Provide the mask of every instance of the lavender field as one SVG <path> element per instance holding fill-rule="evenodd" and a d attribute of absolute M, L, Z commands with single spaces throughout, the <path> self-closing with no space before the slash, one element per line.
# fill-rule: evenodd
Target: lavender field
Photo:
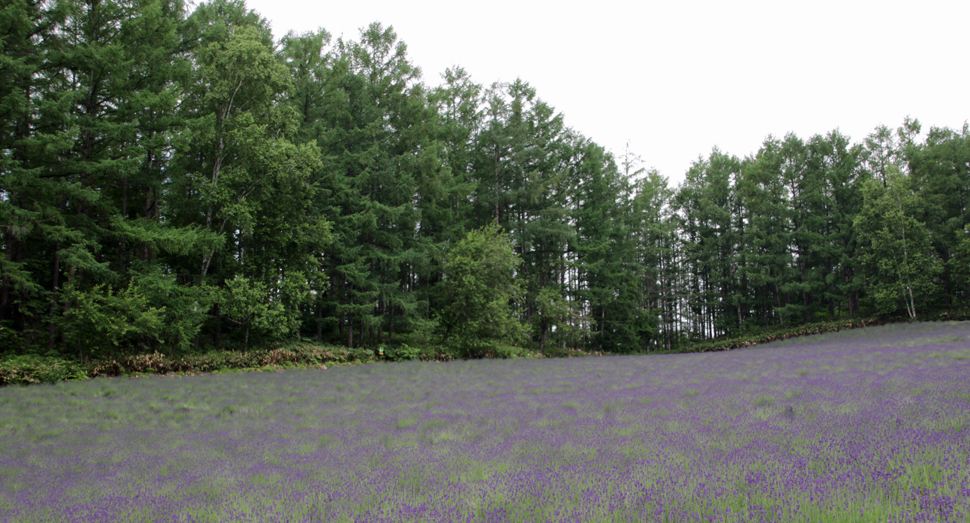
<path fill-rule="evenodd" d="M 970 322 L 896 325 L 849 331 L 719 353 L 601 358 L 376 364 L 319 370 L 99 380 L 0 390 L 0 521 L 222 521 L 431 522 L 876 521 L 968 521 L 970 515 Z"/>

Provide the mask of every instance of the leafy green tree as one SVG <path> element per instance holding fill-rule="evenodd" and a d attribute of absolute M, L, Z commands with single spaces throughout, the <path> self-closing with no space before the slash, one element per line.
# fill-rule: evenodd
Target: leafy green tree
<path fill-rule="evenodd" d="M 323 121 L 316 138 L 325 158 L 320 180 L 334 221 L 334 243 L 325 253 L 326 271 L 333 279 L 330 289 L 318 298 L 318 310 L 331 316 L 331 334 L 334 326 L 349 347 L 354 345 L 356 330 L 358 343 L 393 336 L 395 326 L 409 328 L 427 321 L 427 302 L 419 299 L 415 289 L 428 264 L 427 242 L 418 234 L 420 221 L 419 190 L 425 177 L 437 176 L 439 150 L 428 123 L 435 121 L 423 88 L 419 83 L 420 71 L 407 57 L 405 43 L 398 41 L 393 28 L 376 23 L 361 31 L 360 41 L 337 41 L 332 74 L 325 82 L 316 82 L 315 92 L 331 93 L 319 118 Z"/>
<path fill-rule="evenodd" d="M 580 338 L 589 327 L 589 320 L 580 313 L 558 287 L 543 287 L 535 298 L 536 311 L 533 322 L 538 338 L 538 348 L 541 353 L 550 341 L 556 344 L 560 343 L 564 346 L 579 346 Z"/>
<path fill-rule="evenodd" d="M 441 322 L 445 329 L 445 342 L 460 346 L 469 356 L 480 356 L 500 343 L 515 344 L 523 341 L 527 329 L 516 317 L 512 308 L 513 302 L 522 297 L 521 283 L 515 280 L 516 269 L 521 265 L 521 258 L 515 254 L 511 240 L 498 225 L 492 224 L 479 229 L 471 231 L 448 252 L 445 267 L 448 302 L 441 312 Z"/>
<path fill-rule="evenodd" d="M 635 257 L 631 266 L 638 282 L 640 315 L 650 330 L 650 337 L 644 340 L 644 347 L 672 350 L 676 332 L 677 274 L 676 256 L 678 251 L 677 224 L 673 206 L 673 192 L 668 186 L 668 181 L 655 170 L 651 170 L 635 182 L 631 203 L 630 226 L 631 236 L 635 243 Z M 642 173 L 630 170 L 626 157 L 624 163 L 624 173 L 629 179 Z"/>
<path fill-rule="evenodd" d="M 314 205 L 317 188 L 312 177 L 320 167 L 319 150 L 315 143 L 293 144 L 299 126 L 298 113 L 284 101 L 292 83 L 289 68 L 274 55 L 272 39 L 265 22 L 239 2 L 217 0 L 199 7 L 189 20 L 191 29 L 198 31 L 199 46 L 192 52 L 195 68 L 182 105 L 189 128 L 179 138 L 167 203 L 175 225 L 198 228 L 211 239 L 178 260 L 183 278 L 200 287 L 214 287 L 210 321 L 213 345 L 221 345 L 223 320 L 245 326 L 242 343 L 248 345 L 250 326 L 262 327 L 262 335 L 273 337 L 285 334 L 277 327 L 287 326 L 285 336 L 297 333 L 295 322 L 314 290 L 321 291 L 326 281 L 319 276 L 321 252 L 329 240 L 329 225 L 323 214 Z M 286 319 L 271 325 L 252 321 L 259 311 L 247 311 L 237 304 L 271 303 L 284 309 Z M 241 277 L 253 283 L 246 288 L 265 292 L 261 300 L 237 300 L 227 283 Z"/>
<path fill-rule="evenodd" d="M 437 116 L 433 119 L 436 155 L 426 155 L 418 189 L 420 220 L 418 233 L 425 255 L 423 270 L 418 275 L 420 299 L 426 303 L 429 311 L 437 308 L 446 301 L 443 284 L 445 256 L 450 245 L 464 238 L 467 231 L 473 228 L 472 217 L 473 206 L 467 201 L 478 185 L 473 161 L 476 153 L 475 135 L 482 126 L 482 86 L 474 82 L 464 69 L 456 67 L 446 70 L 442 76 L 443 84 L 429 92 L 428 103 Z"/>
<path fill-rule="evenodd" d="M 812 193 L 812 214 L 817 240 L 812 249 L 814 257 L 813 277 L 817 281 L 812 302 L 827 306 L 827 316 L 832 319 L 847 312 L 849 316 L 855 316 L 858 311 L 858 293 L 862 286 L 858 273 L 856 236 L 853 227 L 854 219 L 861 210 L 862 200 L 859 185 L 865 178 L 861 164 L 863 149 L 859 146 L 852 146 L 848 138 L 836 130 L 824 136 L 814 136 L 808 143 L 808 169 L 817 180 L 817 190 Z"/>
<path fill-rule="evenodd" d="M 4 175 L 3 222 L 11 224 L 4 242 L 8 264 L 4 268 L 6 305 L 0 307 L 6 317 L 14 316 L 14 301 L 22 314 L 31 314 L 33 323 L 21 317 L 20 329 L 38 343 L 37 319 L 44 317 L 48 325 L 46 339 L 50 350 L 76 335 L 70 332 L 74 324 L 65 320 L 73 305 L 71 296 L 82 296 L 107 283 L 120 287 L 157 273 L 151 251 L 163 235 L 171 240 L 173 229 L 163 233 L 157 219 L 157 201 L 173 129 L 178 129 L 173 115 L 178 96 L 174 80 L 184 67 L 178 29 L 184 14 L 182 2 L 173 0 L 115 1 L 98 2 L 75 0 L 52 3 L 15 3 L 3 16 L 21 17 L 11 27 L 9 72 L 19 89 L 1 95 L 15 129 L 3 135 L 12 139 Z M 19 37 L 27 37 L 33 52 L 23 55 L 16 49 Z M 154 337 L 145 336 L 141 343 L 150 343 Z M 20 296 L 9 294 L 13 285 Z M 29 78 L 18 74 L 33 70 Z"/>
<path fill-rule="evenodd" d="M 864 201 L 862 210 L 855 220 L 855 226 L 863 248 L 863 262 L 868 270 L 868 289 L 870 297 L 877 311 L 882 314 L 891 314 L 903 309 L 910 319 L 918 319 L 918 312 L 929 302 L 935 291 L 935 278 L 941 271 L 940 261 L 933 257 L 926 226 L 915 218 L 925 204 L 920 197 L 910 186 L 911 179 L 890 167 L 884 188 L 876 179 L 866 182 L 862 189 Z"/>
<path fill-rule="evenodd" d="M 564 286 L 567 260 L 575 233 L 570 223 L 570 199 L 573 189 L 574 144 L 582 142 L 581 137 L 565 128 L 562 115 L 540 99 L 535 89 L 519 78 L 510 83 L 495 82 L 485 94 L 482 127 L 475 140 L 476 152 L 473 162 L 477 185 L 472 195 L 474 221 L 480 225 L 496 220 L 514 239 L 517 251 L 522 257 L 526 294 L 519 311 L 520 317 L 530 324 L 537 311 L 537 297 L 542 288 L 555 285 Z"/>
<path fill-rule="evenodd" d="M 817 270 L 818 257 L 813 247 L 822 241 L 821 230 L 825 215 L 819 215 L 820 201 L 817 197 L 822 190 L 821 173 L 809 168 L 809 150 L 804 140 L 790 133 L 781 144 L 782 163 L 781 178 L 786 191 L 790 209 L 790 234 L 788 238 L 788 248 L 792 256 L 791 275 L 780 288 L 785 294 L 785 301 L 781 311 L 784 316 L 807 323 L 813 322 L 817 306 L 813 298 L 819 291 L 823 280 Z"/>

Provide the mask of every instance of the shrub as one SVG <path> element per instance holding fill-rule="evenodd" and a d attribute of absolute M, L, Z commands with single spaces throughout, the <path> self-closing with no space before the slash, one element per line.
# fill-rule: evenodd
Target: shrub
<path fill-rule="evenodd" d="M 453 359 L 509 358 L 514 358 L 521 357 L 526 351 L 519 347 L 505 344 L 491 340 L 486 340 L 474 338 L 464 338 L 459 340 L 454 340 L 448 347 L 449 352 L 454 355 Z"/>
<path fill-rule="evenodd" d="M 93 361 L 87 367 L 87 374 L 92 377 L 101 376 L 117 376 L 129 373 L 167 373 L 171 372 L 208 373 L 226 370 L 256 368 L 270 366 L 283 367 L 309 365 L 318 365 L 331 362 L 342 363 L 357 361 L 372 361 L 374 357 L 373 351 L 362 349 L 352 349 L 297 343 L 290 343 L 269 349 L 244 352 L 230 351 L 216 351 L 173 357 L 156 352 L 119 358 Z"/>
<path fill-rule="evenodd" d="M 59 358 L 33 355 L 23 355 L 19 356 L 7 356 L 0 359 L 0 385 L 25 385 L 35 383 L 53 383 L 58 381 L 87 379 L 87 375 L 80 365 L 72 361 Z"/>
<path fill-rule="evenodd" d="M 446 329 L 445 339 L 468 352 L 468 356 L 473 358 L 494 350 L 493 340 L 515 343 L 525 339 L 527 327 L 520 323 L 510 304 L 522 298 L 524 291 L 521 283 L 515 279 L 516 271 L 523 261 L 515 254 L 511 239 L 496 223 L 471 232 L 448 251 L 445 263 L 445 290 L 449 300 L 441 312 L 442 326 Z"/>
<path fill-rule="evenodd" d="M 63 326 L 67 346 L 80 348 L 78 356 L 85 358 L 99 354 L 118 354 L 124 347 L 137 347 L 140 339 L 147 337 L 157 339 L 156 333 L 163 327 L 164 307 L 158 308 L 151 305 L 146 296 L 134 283 L 130 283 L 127 288 L 120 290 L 113 289 L 110 285 L 99 285 L 89 290 L 83 291 L 68 286 L 68 298 L 72 303 L 72 307 L 66 311 Z"/>
<path fill-rule="evenodd" d="M 385 357 L 393 361 L 401 361 L 422 359 L 424 352 L 421 348 L 416 347 L 412 347 L 407 344 L 402 344 L 397 346 L 388 348 L 385 349 Z"/>

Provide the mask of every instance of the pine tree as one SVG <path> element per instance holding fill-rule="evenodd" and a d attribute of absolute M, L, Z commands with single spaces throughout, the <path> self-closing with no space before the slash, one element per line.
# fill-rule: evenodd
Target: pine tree
<path fill-rule="evenodd" d="M 970 128 L 966 124 L 959 133 L 949 129 L 931 128 L 923 144 L 913 144 L 906 148 L 904 156 L 912 174 L 912 180 L 924 204 L 919 215 L 913 216 L 925 225 L 934 252 L 932 256 L 940 261 L 941 266 L 939 294 L 929 299 L 934 306 L 948 308 L 967 301 L 970 296 L 967 285 L 970 280 L 970 268 L 961 252 L 960 244 L 966 241 L 967 229 L 970 224 L 970 149 Z"/>

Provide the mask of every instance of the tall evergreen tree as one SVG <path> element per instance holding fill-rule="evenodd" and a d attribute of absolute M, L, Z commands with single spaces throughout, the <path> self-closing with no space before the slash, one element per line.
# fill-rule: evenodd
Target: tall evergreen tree
<path fill-rule="evenodd" d="M 913 144 L 906 149 L 905 156 L 912 174 L 912 181 L 919 191 L 920 199 L 925 203 L 920 214 L 914 217 L 926 225 L 936 259 L 941 263 L 939 295 L 932 298 L 932 303 L 939 307 L 949 307 L 966 302 L 970 295 L 967 284 L 970 279 L 970 268 L 961 252 L 961 243 L 966 242 L 967 228 L 970 224 L 970 127 L 965 125 L 959 133 L 949 129 L 931 128 L 923 144 Z"/>
<path fill-rule="evenodd" d="M 692 272 L 692 306 L 698 333 L 704 337 L 715 337 L 737 329 L 740 323 L 743 297 L 739 293 L 739 271 L 742 261 L 738 254 L 738 246 L 743 235 L 743 215 L 740 211 L 735 190 L 735 182 L 741 174 L 741 162 L 737 157 L 729 156 L 715 149 L 707 160 L 694 162 L 676 196 L 678 207 L 684 218 L 685 236 L 685 255 Z"/>
<path fill-rule="evenodd" d="M 631 268 L 636 256 L 636 244 L 630 230 L 632 210 L 630 203 L 631 188 L 628 181 L 620 172 L 611 155 L 600 146 L 588 140 L 583 140 L 577 146 L 576 155 L 574 204 L 573 217 L 575 225 L 576 274 L 575 293 L 583 305 L 583 312 L 591 321 L 590 343 L 600 350 L 625 352 L 639 350 L 654 328 L 648 317 L 639 307 L 640 297 L 637 280 Z"/>
<path fill-rule="evenodd" d="M 782 154 L 782 142 L 769 136 L 763 144 L 757 155 L 746 163 L 737 191 L 742 205 L 750 217 L 742 237 L 742 244 L 748 261 L 745 273 L 749 287 L 749 302 L 752 315 L 761 326 L 784 324 L 788 317 L 781 312 L 788 300 L 782 288 L 791 276 L 793 263 L 790 247 L 791 223 L 791 208 L 787 190 L 782 179 L 782 168 L 784 161 Z"/>
<path fill-rule="evenodd" d="M 670 350 L 675 342 L 676 288 L 675 258 L 676 242 L 676 224 L 673 214 L 673 190 L 669 188 L 667 179 L 653 169 L 635 182 L 632 197 L 629 229 L 635 244 L 635 257 L 631 266 L 637 281 L 637 288 L 639 292 L 640 330 L 650 332 L 649 338 L 641 340 L 643 348 L 649 348 Z M 627 157 L 624 161 L 624 174 L 630 179 L 642 173 L 638 170 L 631 172 Z"/>
<path fill-rule="evenodd" d="M 827 308 L 827 315 L 829 319 L 844 315 L 855 316 L 858 311 L 859 292 L 863 284 L 857 270 L 856 236 L 853 227 L 855 218 L 861 210 L 862 200 L 859 189 L 862 179 L 861 160 L 862 152 L 861 147 L 851 145 L 848 138 L 837 131 L 833 131 L 824 137 L 820 135 L 813 137 L 808 144 L 808 158 L 809 170 L 817 174 L 818 182 L 813 213 L 824 218 L 818 222 L 818 241 L 813 248 L 817 258 L 816 269 L 820 283 L 814 300 Z"/>
<path fill-rule="evenodd" d="M 58 184 L 43 170 L 51 151 L 66 148 L 58 119 L 49 115 L 56 110 L 54 72 L 48 62 L 49 55 L 54 51 L 56 29 L 67 17 L 67 5 L 59 3 L 52 6 L 39 1 L 18 0 L 7 3 L 0 11 L 0 26 L 7 29 L 0 41 L 0 172 L 0 232 L 3 238 L 3 255 L 0 259 L 0 343 L 16 346 L 15 331 L 26 334 L 32 310 L 49 300 L 55 303 L 58 286 L 52 285 L 47 276 L 51 274 L 50 261 L 52 218 L 60 212 L 49 196 Z"/>

